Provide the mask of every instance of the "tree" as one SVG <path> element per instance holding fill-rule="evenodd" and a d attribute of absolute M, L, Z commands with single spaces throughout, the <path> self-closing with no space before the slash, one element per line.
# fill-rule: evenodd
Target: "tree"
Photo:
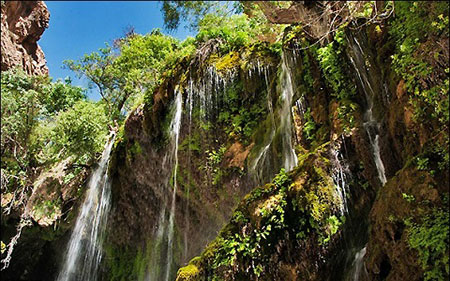
<path fill-rule="evenodd" d="M 162 1 L 162 6 L 161 11 L 163 14 L 165 28 L 170 31 L 176 30 L 179 26 L 181 21 L 185 21 L 189 24 L 186 27 L 193 31 L 198 31 L 199 21 L 207 14 L 211 14 L 221 15 L 222 17 L 227 16 L 233 13 L 239 12 L 241 7 L 239 1 Z"/>
<path fill-rule="evenodd" d="M 99 93 L 106 104 L 107 105 L 110 116 L 114 116 L 116 111 L 120 112 L 121 108 L 113 108 L 113 102 L 117 99 L 118 91 L 118 78 L 115 70 L 113 66 L 114 58 L 115 57 L 110 46 L 107 44 L 105 48 L 100 48 L 98 52 L 93 52 L 90 54 L 85 54 L 82 58 L 77 61 L 70 60 L 66 60 L 63 62 L 65 66 L 75 72 L 79 78 L 86 76 L 90 82 L 97 86 Z"/>
<path fill-rule="evenodd" d="M 229 11 L 238 12 L 242 11 L 250 17 L 248 18 L 264 17 L 267 22 L 274 25 L 287 24 L 302 24 L 304 30 L 310 37 L 315 39 L 319 42 L 327 38 L 331 38 L 331 34 L 335 32 L 341 25 L 351 21 L 358 17 L 364 17 L 371 22 L 384 20 L 394 12 L 393 3 L 385 5 L 385 1 L 287 1 L 236 1 L 232 9 L 227 9 Z M 162 10 L 166 28 L 170 30 L 176 29 L 179 25 L 181 19 L 189 21 L 191 26 L 197 28 L 202 18 L 209 14 L 215 14 L 220 15 L 220 11 L 227 11 L 226 9 L 216 7 L 230 5 L 230 1 L 225 1 L 220 5 L 211 3 L 204 1 L 168 1 L 163 3 Z"/>
<path fill-rule="evenodd" d="M 74 104 L 71 108 L 56 115 L 54 119 L 49 122 L 42 122 L 35 132 L 42 143 L 42 158 L 47 161 L 55 162 L 68 157 L 73 157 L 73 162 L 80 162 L 85 165 L 95 159 L 97 153 L 100 153 L 103 149 L 108 132 L 108 127 L 109 121 L 102 103 L 96 103 L 84 100 L 80 100 Z"/>
<path fill-rule="evenodd" d="M 132 31 L 127 33 L 125 37 L 115 40 L 116 49 L 114 50 L 107 45 L 105 48 L 100 48 L 98 52 L 87 54 L 77 61 L 69 60 L 64 61 L 65 66 L 76 72 L 79 77 L 85 76 L 90 80 L 92 84 L 96 85 L 103 100 L 106 104 L 111 119 L 119 119 L 122 109 L 129 110 L 131 101 L 144 92 L 152 90 L 158 82 L 163 71 L 168 69 L 179 57 L 186 55 L 193 51 L 193 48 L 170 36 L 162 34 L 157 28 L 147 35 L 141 35 L 137 34 Z"/>
<path fill-rule="evenodd" d="M 70 107 L 78 101 L 85 98 L 85 94 L 82 88 L 70 85 L 71 81 L 67 79 L 65 82 L 59 81 L 52 83 L 48 77 L 34 76 L 29 76 L 20 69 L 2 72 L 1 79 L 1 112 L 2 116 L 1 129 L 1 145 L 2 169 L 9 167 L 13 174 L 18 174 L 20 170 L 26 172 L 30 169 L 30 164 L 34 159 L 31 149 L 35 149 L 36 145 L 32 136 L 34 130 L 40 122 L 53 118 L 54 115 Z"/>

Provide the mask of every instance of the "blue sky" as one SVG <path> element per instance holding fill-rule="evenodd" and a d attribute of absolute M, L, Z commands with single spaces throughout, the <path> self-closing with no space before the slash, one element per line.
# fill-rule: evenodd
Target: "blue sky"
<path fill-rule="evenodd" d="M 48 29 L 44 32 L 38 43 L 44 51 L 50 75 L 55 80 L 59 78 L 71 77 L 74 85 L 87 86 L 87 81 L 83 79 L 79 80 L 71 70 L 61 68 L 64 59 L 71 59 L 75 60 L 82 57 L 86 53 L 90 53 L 104 47 L 106 42 L 111 44 L 114 39 L 124 35 L 127 26 L 134 26 L 136 33 L 145 34 L 156 28 L 163 30 L 163 18 L 160 9 L 162 4 L 156 1 L 45 1 L 50 13 L 50 21 Z M 188 35 L 194 35 L 184 29 L 182 24 L 179 29 L 170 35 L 184 40 Z M 96 90 L 89 92 L 89 97 L 95 100 L 100 99 Z"/>

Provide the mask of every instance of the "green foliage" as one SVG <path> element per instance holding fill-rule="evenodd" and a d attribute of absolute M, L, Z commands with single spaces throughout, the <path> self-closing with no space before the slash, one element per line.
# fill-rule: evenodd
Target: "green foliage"
<path fill-rule="evenodd" d="M 223 156 L 226 150 L 226 148 L 225 146 L 221 146 L 217 151 L 213 149 L 214 150 L 209 151 L 209 150 L 206 151 L 207 155 L 207 159 L 210 165 L 218 165 L 221 163 L 222 159 Z"/>
<path fill-rule="evenodd" d="M 117 88 L 117 79 L 115 76 L 115 70 L 113 65 L 114 57 L 112 48 L 107 44 L 105 48 L 100 48 L 98 52 L 93 52 L 90 54 L 85 54 L 82 58 L 77 61 L 70 60 L 66 60 L 63 62 L 65 66 L 76 73 L 79 78 L 86 76 L 90 82 L 90 88 L 94 85 L 98 87 L 99 93 L 108 105 L 110 108 L 113 100 L 118 98 L 113 95 L 113 90 Z M 112 108 L 109 112 L 113 115 Z"/>
<path fill-rule="evenodd" d="M 416 157 L 417 166 L 419 170 L 426 170 L 428 169 L 429 159 L 425 157 L 424 158 L 417 156 L 419 157 Z"/>
<path fill-rule="evenodd" d="M 352 100 L 356 93 L 356 89 L 352 84 L 351 80 L 344 70 L 348 67 L 342 57 L 343 51 L 343 47 L 345 44 L 344 29 L 346 25 L 342 25 L 336 33 L 334 39 L 334 41 L 321 48 L 317 49 L 316 54 L 319 64 L 323 72 L 323 74 L 328 85 L 333 91 L 332 96 L 336 97 L 339 104 L 337 112 L 338 112 L 338 119 L 342 122 L 342 126 L 344 133 L 350 133 L 351 128 L 353 128 L 355 124 L 354 115 L 358 107 L 356 103 Z"/>
<path fill-rule="evenodd" d="M 233 15 L 233 16 L 224 18 L 215 14 L 208 14 L 199 22 L 199 32 L 195 38 L 200 42 L 205 42 L 211 39 L 221 39 L 227 43 L 222 45 L 222 51 L 235 50 L 250 43 L 253 33 L 251 29 L 249 21 L 246 15 Z"/>
<path fill-rule="evenodd" d="M 45 104 L 45 108 L 48 114 L 56 113 L 62 111 L 66 110 L 72 106 L 78 101 L 86 98 L 85 92 L 83 88 L 76 86 L 72 86 L 70 78 L 66 78 L 63 83 L 61 80 L 49 84 L 49 92 L 44 102 Z"/>
<path fill-rule="evenodd" d="M 199 31 L 196 37 L 197 40 L 200 44 L 211 39 L 218 39 L 220 43 L 220 48 L 223 53 L 233 50 L 237 50 L 242 47 L 258 42 L 270 42 L 269 48 L 275 52 L 281 54 L 281 40 L 280 35 L 282 34 L 281 30 L 284 26 L 278 25 L 279 26 L 268 24 L 264 18 L 254 16 L 249 18 L 246 14 L 233 15 L 226 17 L 216 13 L 208 13 L 199 22 Z"/>
<path fill-rule="evenodd" d="M 279 187 L 279 188 L 286 185 L 289 181 L 288 175 L 287 174 L 284 168 L 281 168 L 280 172 L 273 178 L 272 183 L 276 185 L 275 186 Z"/>
<path fill-rule="evenodd" d="M 258 125 L 258 121 L 264 117 L 267 111 L 266 108 L 266 103 L 263 98 L 259 98 L 250 107 L 248 106 L 249 100 L 243 100 L 242 96 L 244 93 L 242 82 L 231 84 L 226 90 L 226 97 L 225 99 L 226 103 L 222 108 L 219 114 L 218 121 L 220 124 L 225 126 L 225 132 L 230 136 L 236 136 L 246 146 Z M 260 94 L 261 97 L 265 94 L 264 93 Z"/>
<path fill-rule="evenodd" d="M 247 221 L 247 219 L 242 212 L 237 210 L 237 211 L 234 212 L 232 218 L 232 222 L 237 224 L 242 223 L 248 222 Z"/>
<path fill-rule="evenodd" d="M 85 76 L 90 80 L 91 86 L 95 85 L 107 106 L 110 118 L 115 119 L 120 117 L 122 109 L 129 110 L 137 107 L 138 103 L 151 100 L 153 91 L 156 85 L 160 83 L 163 72 L 171 70 L 179 59 L 191 55 L 195 49 L 193 38 L 188 38 L 183 42 L 161 33 L 158 29 L 154 29 L 150 34 L 142 35 L 132 33 L 115 41 L 115 50 L 108 45 L 104 48 L 100 48 L 98 52 L 94 52 L 85 55 L 76 61 L 70 60 L 64 61 L 65 66 L 77 73 L 80 77 Z"/>
<path fill-rule="evenodd" d="M 40 137 L 51 130 L 51 126 L 47 126 L 60 114 L 85 98 L 84 90 L 70 85 L 70 80 L 52 82 L 50 78 L 39 76 L 29 76 L 19 69 L 1 72 L 1 152 L 2 175 L 5 180 L 5 187 L 12 191 L 32 185 L 32 179 L 33 169 L 42 165 L 41 159 L 46 142 L 56 141 L 49 138 Z"/>
<path fill-rule="evenodd" d="M 263 271 L 265 267 L 267 256 L 264 251 L 265 246 L 285 229 L 287 226 L 285 222 L 285 211 L 287 203 L 285 189 L 283 189 L 277 194 L 270 197 L 265 201 L 258 205 L 258 209 L 254 212 L 261 216 L 261 227 L 248 234 L 246 233 L 240 234 L 236 233 L 225 238 L 218 239 L 218 247 L 212 264 L 212 268 L 226 267 L 235 265 L 237 261 L 247 259 L 252 261 L 252 266 L 253 274 L 259 277 Z M 247 220 L 242 215 L 242 213 L 236 212 L 235 219 L 237 221 L 243 222 Z"/>
<path fill-rule="evenodd" d="M 442 210 L 434 209 L 432 213 L 423 217 L 420 223 L 414 223 L 409 220 L 405 221 L 408 228 L 408 244 L 419 252 L 419 260 L 424 271 L 424 280 L 447 280 L 450 272 L 449 267 L 449 216 L 448 210 Z"/>
<path fill-rule="evenodd" d="M 221 1 L 162 1 L 161 11 L 163 14 L 165 28 L 169 30 L 173 30 L 177 29 L 181 21 L 179 20 L 187 22 L 186 27 L 193 31 L 197 30 L 199 22 L 203 17 L 209 13 L 219 15 L 223 18 L 227 15 L 235 11 L 240 11 L 240 6 L 238 2 L 233 3 L 229 1 L 219 2 Z"/>
<path fill-rule="evenodd" d="M 415 201 L 415 199 L 414 195 L 409 195 L 405 193 L 402 193 L 403 200 L 404 198 L 407 202 L 411 203 Z"/>
<path fill-rule="evenodd" d="M 108 119 L 103 105 L 85 101 L 79 101 L 70 109 L 57 115 L 54 121 L 47 124 L 42 124 L 37 131 L 44 132 L 40 137 L 45 145 L 45 158 L 55 161 L 71 156 L 75 157 L 75 161 L 80 161 L 88 162 L 95 158 L 96 154 L 101 152 L 105 143 L 108 132 Z M 44 127 L 51 128 L 48 132 Z"/>
<path fill-rule="evenodd" d="M 314 140 L 315 136 L 316 129 L 316 125 L 313 118 L 312 117 L 310 112 L 310 108 L 308 107 L 307 111 L 305 112 L 303 117 L 304 117 L 305 122 L 302 129 L 303 133 L 306 138 L 306 139 L 311 141 Z"/>
<path fill-rule="evenodd" d="M 425 121 L 431 118 L 438 120 L 441 126 L 447 126 L 449 119 L 449 101 L 448 97 L 449 85 L 449 62 L 442 63 L 445 59 L 445 47 L 439 48 L 434 48 L 430 46 L 440 40 L 448 40 L 448 36 L 449 6 L 449 2 L 432 2 L 420 1 L 418 2 L 400 2 L 395 6 L 396 15 L 391 24 L 390 34 L 395 42 L 396 50 L 392 58 L 392 66 L 395 72 L 405 80 L 406 88 L 410 94 L 410 102 L 414 108 L 414 116 L 417 121 Z"/>
<path fill-rule="evenodd" d="M 198 153 L 203 152 L 202 149 L 202 137 L 199 130 L 195 130 L 191 132 L 191 134 L 186 136 L 180 144 L 178 149 L 180 150 L 178 151 L 187 151 L 195 153 Z"/>
<path fill-rule="evenodd" d="M 221 168 L 220 165 L 222 161 L 224 154 L 226 150 L 226 147 L 222 145 L 217 151 L 213 149 L 214 150 L 206 150 L 208 167 L 212 170 L 211 175 L 213 179 L 212 183 L 213 185 L 217 185 L 220 181 L 224 172 Z"/>
<path fill-rule="evenodd" d="M 327 45 L 317 50 L 317 56 L 320 66 L 324 73 L 327 82 L 331 87 L 333 91 L 333 95 L 339 99 L 347 99 L 353 96 L 355 93 L 354 87 L 350 87 L 350 82 L 343 70 L 343 66 L 344 65 L 342 58 L 342 50 L 337 43 L 333 41 Z"/>
<path fill-rule="evenodd" d="M 337 217 L 335 215 L 329 216 L 326 221 L 327 225 L 326 232 L 324 233 L 320 233 L 319 236 L 319 243 L 321 244 L 325 244 L 329 242 L 331 238 L 332 235 L 336 234 L 339 228 L 345 221 L 345 217 L 342 217 L 341 220 Z"/>

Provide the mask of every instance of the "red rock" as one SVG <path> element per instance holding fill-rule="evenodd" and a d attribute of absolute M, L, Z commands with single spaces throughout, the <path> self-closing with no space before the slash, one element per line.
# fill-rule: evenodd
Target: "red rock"
<path fill-rule="evenodd" d="M 6 1 L 1 3 L 1 71 L 7 70 L 16 66 L 21 66 L 27 74 L 37 75 L 48 74 L 48 70 L 44 54 L 37 42 L 40 38 L 47 27 L 48 27 L 50 14 L 44 2 L 42 1 Z"/>

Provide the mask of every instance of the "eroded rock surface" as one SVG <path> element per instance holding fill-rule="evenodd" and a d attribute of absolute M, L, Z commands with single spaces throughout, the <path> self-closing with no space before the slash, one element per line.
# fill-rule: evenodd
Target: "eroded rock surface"
<path fill-rule="evenodd" d="M 16 66 L 20 66 L 29 74 L 37 75 L 42 74 L 48 74 L 48 70 L 44 54 L 37 42 L 41 37 L 46 28 L 48 27 L 50 14 L 44 2 L 42 1 L 7 1 L 1 3 L 1 71 L 7 70 Z"/>

